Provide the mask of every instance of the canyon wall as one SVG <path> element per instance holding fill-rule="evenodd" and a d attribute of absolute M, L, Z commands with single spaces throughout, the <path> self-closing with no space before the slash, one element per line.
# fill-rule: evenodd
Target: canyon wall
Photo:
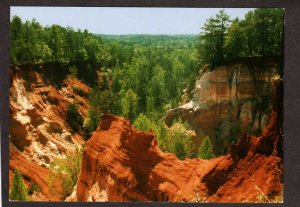
<path fill-rule="evenodd" d="M 34 200 L 62 200 L 63 198 L 59 192 L 57 195 L 49 192 L 49 187 L 47 183 L 49 172 L 49 164 L 56 158 L 63 158 L 75 151 L 76 146 L 79 147 L 84 143 L 83 132 L 80 126 L 75 132 L 66 119 L 66 116 L 69 104 L 76 103 L 79 113 L 84 116 L 87 112 L 88 102 L 87 96 L 89 92 L 89 87 L 74 77 L 54 78 L 48 74 L 52 73 L 62 75 L 63 71 L 60 72 L 55 70 L 63 69 L 59 65 L 47 66 L 45 69 L 43 66 L 34 65 L 30 66 L 22 66 L 22 68 L 17 67 L 11 68 L 10 107 L 10 116 L 9 143 L 10 147 L 9 166 L 10 184 L 11 182 L 14 169 L 18 169 L 24 177 L 25 182 L 28 186 L 32 181 L 41 187 L 41 192 L 32 198 Z M 74 92 L 74 86 L 80 88 L 81 94 L 79 95 Z M 59 80 L 60 84 L 56 86 L 52 81 Z"/>
<path fill-rule="evenodd" d="M 270 123 L 261 136 L 257 137 L 246 135 L 233 146 L 228 154 L 209 160 L 203 160 L 199 158 L 180 160 L 172 153 L 163 153 L 157 145 L 157 141 L 152 132 L 144 133 L 134 129 L 128 120 L 112 115 L 104 115 L 100 125 L 88 141 L 85 148 L 81 171 L 75 192 L 66 201 L 136 201 L 201 202 L 271 202 L 282 199 L 282 135 L 280 131 L 282 126 L 278 125 L 277 113 L 273 112 L 270 117 Z"/>
<path fill-rule="evenodd" d="M 193 94 L 193 98 L 190 102 L 176 108 L 168 111 L 165 122 L 168 126 L 172 125 L 174 119 L 180 118 L 190 124 L 196 132 L 197 137 L 195 145 L 198 146 L 207 134 L 215 147 L 215 152 L 219 154 L 223 153 L 240 137 L 245 134 L 259 135 L 267 125 L 270 111 L 270 104 L 272 101 L 272 82 L 279 79 L 279 66 L 276 57 L 268 58 L 250 58 L 241 60 L 237 63 L 230 64 L 217 68 L 212 71 L 207 71 L 202 73 L 196 82 Z"/>

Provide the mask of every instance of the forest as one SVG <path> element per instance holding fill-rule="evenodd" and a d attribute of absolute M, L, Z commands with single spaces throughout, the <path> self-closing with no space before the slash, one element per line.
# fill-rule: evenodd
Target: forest
<path fill-rule="evenodd" d="M 220 10 L 218 14 L 208 19 L 203 27 L 199 26 L 203 31 L 198 35 L 109 35 L 93 34 L 86 30 L 75 30 L 69 26 L 65 28 L 58 25 L 43 26 L 35 20 L 23 22 L 19 16 L 12 17 L 10 26 L 11 31 L 10 35 L 11 43 L 10 57 L 11 65 L 33 65 L 56 63 L 67 66 L 68 70 L 61 70 L 61 73 L 74 76 L 83 81 L 92 88 L 89 99 L 88 117 L 82 117 L 76 108 L 76 103 L 69 105 L 68 117 L 81 125 L 87 135 L 97 128 L 102 114 L 110 113 L 128 118 L 135 127 L 143 131 L 152 130 L 156 136 L 161 149 L 166 152 L 174 152 L 180 159 L 197 157 L 206 158 L 213 158 L 212 147 L 208 137 L 204 139 L 203 144 L 196 153 L 193 149 L 190 132 L 193 128 L 181 120 L 176 120 L 170 128 L 165 127 L 164 120 L 167 111 L 189 101 L 197 78 L 205 70 L 213 70 L 220 65 L 246 57 L 283 56 L 283 9 L 273 9 L 255 9 L 248 12 L 243 19 L 232 19 L 224 10 Z"/>

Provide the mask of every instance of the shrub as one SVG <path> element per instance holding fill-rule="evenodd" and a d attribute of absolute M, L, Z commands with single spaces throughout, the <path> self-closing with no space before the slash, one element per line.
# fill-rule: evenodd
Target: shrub
<path fill-rule="evenodd" d="M 154 125 L 149 118 L 145 115 L 141 113 L 137 118 L 133 124 L 136 129 L 137 127 L 137 129 L 142 131 L 145 132 L 149 131 L 151 128 L 153 131 Z"/>
<path fill-rule="evenodd" d="M 83 127 L 87 133 L 88 136 L 89 132 L 91 132 L 95 131 L 98 126 L 100 121 L 101 115 L 98 115 L 96 111 L 90 109 L 88 112 L 88 117 L 85 118 L 83 123 Z"/>
<path fill-rule="evenodd" d="M 72 128 L 73 130 L 78 131 L 79 131 L 80 126 L 82 126 L 83 122 L 83 118 L 79 113 L 79 112 L 75 103 L 72 103 L 68 105 L 68 108 L 66 116 L 68 122 Z"/>
<path fill-rule="evenodd" d="M 13 177 L 12 186 L 9 196 L 9 197 L 11 200 L 28 201 L 29 199 L 29 197 L 28 192 L 24 183 L 23 182 L 23 178 L 20 172 L 21 171 L 15 170 L 14 173 Z"/>
<path fill-rule="evenodd" d="M 192 137 L 194 136 L 194 132 L 188 129 L 190 128 L 186 122 L 182 122 L 181 120 L 176 120 L 171 127 L 167 129 L 165 143 L 166 141 L 165 149 L 166 151 L 175 153 L 178 158 L 183 160 L 185 158 L 192 158 L 193 156 L 192 149 L 193 151 L 193 146 Z"/>
<path fill-rule="evenodd" d="M 50 188 L 52 185 L 52 190 L 57 191 L 56 187 L 53 187 L 57 181 L 58 180 L 60 180 L 62 186 L 63 192 L 65 196 L 69 196 L 72 193 L 75 186 L 77 182 L 78 178 L 81 168 L 81 162 L 82 158 L 83 150 L 76 147 L 76 149 L 75 153 L 70 155 L 63 159 L 56 158 L 53 162 L 50 163 L 50 173 L 48 179 L 48 184 Z"/>
<path fill-rule="evenodd" d="M 211 159 L 211 158 L 215 157 L 213 153 L 213 147 L 208 136 L 206 136 L 202 142 L 199 148 L 198 153 L 198 157 L 202 159 Z"/>
<path fill-rule="evenodd" d="M 41 192 L 41 187 L 37 184 L 33 182 L 31 182 L 28 190 L 29 195 L 31 195 L 35 192 Z"/>

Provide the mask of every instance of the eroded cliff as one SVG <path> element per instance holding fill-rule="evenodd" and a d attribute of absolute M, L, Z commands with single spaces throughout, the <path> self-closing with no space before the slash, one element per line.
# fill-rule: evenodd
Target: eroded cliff
<path fill-rule="evenodd" d="M 192 159 L 179 160 L 174 154 L 162 152 L 157 145 L 157 141 L 152 132 L 144 133 L 134 129 L 128 120 L 112 115 L 104 115 L 98 128 L 87 143 L 85 148 L 81 171 L 76 190 L 67 200 L 72 201 L 168 201 L 177 202 L 181 201 L 208 202 L 269 202 L 282 200 L 283 181 L 282 158 L 282 85 L 281 81 L 275 81 L 275 86 L 281 95 L 275 93 L 276 99 L 273 103 L 273 111 L 270 116 L 268 124 L 260 137 L 245 135 L 235 144 L 231 148 L 228 154 L 210 160 Z"/>
<path fill-rule="evenodd" d="M 267 125 L 270 112 L 270 104 L 272 101 L 272 82 L 279 79 L 279 69 L 278 58 L 274 57 L 264 58 L 251 58 L 243 59 L 238 62 L 219 67 L 212 71 L 203 72 L 197 80 L 193 94 L 193 98 L 190 102 L 176 108 L 168 111 L 165 121 L 168 126 L 172 125 L 173 120 L 179 118 L 190 123 L 197 135 L 196 146 L 198 146 L 207 134 L 215 147 L 214 151 L 218 154 L 225 153 L 236 140 L 245 134 L 259 135 Z"/>
<path fill-rule="evenodd" d="M 49 174 L 49 164 L 56 158 L 63 158 L 74 151 L 76 147 L 80 147 L 84 143 L 83 132 L 79 126 L 75 131 L 70 125 L 66 117 L 69 104 L 75 103 L 79 111 L 84 117 L 87 112 L 88 102 L 87 96 L 90 88 L 82 82 L 75 78 L 70 76 L 66 77 L 57 77 L 49 76 L 49 73 L 63 75 L 62 66 L 56 65 L 41 66 L 37 65 L 25 66 L 11 68 L 10 106 L 10 128 L 9 132 L 10 150 L 9 162 L 10 180 L 11 182 L 13 170 L 18 169 L 24 177 L 26 185 L 29 185 L 31 181 L 37 184 L 41 187 L 41 192 L 32 198 L 34 200 L 62 200 L 63 196 L 59 192 L 56 194 L 49 192 L 49 188 L 47 181 Z M 80 89 L 80 94 L 75 93 L 74 86 Z M 53 82 L 54 80 L 60 82 L 56 87 Z"/>

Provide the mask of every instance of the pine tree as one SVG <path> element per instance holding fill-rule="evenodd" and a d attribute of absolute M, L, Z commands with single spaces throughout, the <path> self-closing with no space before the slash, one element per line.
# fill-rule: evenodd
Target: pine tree
<path fill-rule="evenodd" d="M 199 149 L 198 153 L 198 157 L 202 159 L 210 159 L 214 157 L 213 151 L 212 147 L 213 147 L 208 136 L 206 136 L 203 141 Z"/>
<path fill-rule="evenodd" d="M 28 192 L 25 185 L 22 180 L 23 178 L 20 172 L 21 171 L 15 170 L 14 173 L 13 177 L 12 186 L 9 197 L 11 200 L 15 200 L 24 201 L 29 200 Z"/>
<path fill-rule="evenodd" d="M 137 117 L 137 118 L 134 123 L 135 128 L 144 132 L 148 132 L 151 128 L 153 131 L 153 125 L 151 121 L 147 116 L 142 113 Z"/>
<path fill-rule="evenodd" d="M 135 118 L 136 118 L 137 113 L 138 101 L 138 97 L 134 91 L 130 89 L 126 92 L 126 94 L 124 98 L 123 98 L 121 102 L 122 102 L 122 110 L 123 116 L 125 116 L 127 118 L 133 123 Z"/>

